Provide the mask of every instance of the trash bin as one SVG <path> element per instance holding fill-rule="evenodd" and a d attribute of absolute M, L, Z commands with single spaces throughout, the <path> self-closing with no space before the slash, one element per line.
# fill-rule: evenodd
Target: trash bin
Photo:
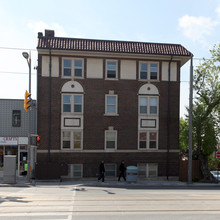
<path fill-rule="evenodd" d="M 136 166 L 128 166 L 126 170 L 126 181 L 131 182 L 135 182 L 137 181 L 138 171 L 138 170 Z"/>

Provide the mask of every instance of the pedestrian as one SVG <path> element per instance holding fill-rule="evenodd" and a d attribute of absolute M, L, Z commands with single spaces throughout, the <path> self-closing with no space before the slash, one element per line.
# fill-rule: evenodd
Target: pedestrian
<path fill-rule="evenodd" d="M 102 182 L 104 182 L 105 178 L 105 171 L 104 160 L 102 160 L 99 166 L 99 174 L 98 181 L 102 179 Z"/>
<path fill-rule="evenodd" d="M 124 160 L 122 160 L 120 165 L 119 168 L 119 174 L 118 181 L 120 181 L 120 179 L 122 176 L 125 182 L 126 180 L 125 173 L 126 169 L 125 165 Z"/>

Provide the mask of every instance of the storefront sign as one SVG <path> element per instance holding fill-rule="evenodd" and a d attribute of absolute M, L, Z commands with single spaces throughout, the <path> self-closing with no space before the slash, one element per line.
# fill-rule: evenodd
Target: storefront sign
<path fill-rule="evenodd" d="M 0 145 L 17 145 L 18 143 L 18 137 L 0 137 Z"/>

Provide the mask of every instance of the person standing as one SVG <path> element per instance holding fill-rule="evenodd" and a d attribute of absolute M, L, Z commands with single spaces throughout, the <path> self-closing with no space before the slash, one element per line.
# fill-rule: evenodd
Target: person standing
<path fill-rule="evenodd" d="M 102 179 L 102 182 L 104 182 L 105 178 L 105 170 L 104 161 L 102 160 L 99 166 L 99 174 L 98 181 Z"/>
<path fill-rule="evenodd" d="M 126 168 L 124 162 L 124 160 L 122 160 L 120 165 L 119 168 L 119 174 L 118 181 L 120 181 L 120 178 L 123 177 L 124 181 L 126 181 L 125 174 Z"/>

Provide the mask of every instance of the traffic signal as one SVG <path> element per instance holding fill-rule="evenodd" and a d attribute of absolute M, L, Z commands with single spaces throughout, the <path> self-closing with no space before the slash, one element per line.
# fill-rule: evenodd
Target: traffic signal
<path fill-rule="evenodd" d="M 24 105 L 24 109 L 26 112 L 31 105 L 30 101 L 31 103 L 31 96 L 30 98 L 31 94 L 32 93 L 28 93 L 27 89 L 25 93 Z"/>
<path fill-rule="evenodd" d="M 40 136 L 36 136 L 36 146 L 39 146 L 40 144 Z"/>

